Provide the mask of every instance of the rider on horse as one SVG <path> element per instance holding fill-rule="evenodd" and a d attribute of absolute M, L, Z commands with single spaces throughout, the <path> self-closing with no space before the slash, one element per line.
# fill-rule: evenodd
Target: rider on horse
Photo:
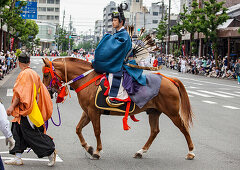
<path fill-rule="evenodd" d="M 123 12 L 122 5 L 118 8 L 118 12 L 112 12 L 112 27 L 117 31 L 113 35 L 107 34 L 103 37 L 98 46 L 95 52 L 95 59 L 93 62 L 93 66 L 96 71 L 102 73 L 107 73 L 108 78 L 110 87 L 109 94 L 106 101 L 110 106 L 114 107 L 122 105 L 124 100 L 125 102 L 128 97 L 128 95 L 122 84 L 123 82 L 123 73 L 125 69 L 129 75 L 134 78 L 134 82 L 135 81 L 142 85 L 146 85 L 146 77 L 142 75 L 143 70 L 129 67 L 125 64 L 128 62 L 135 65 L 135 61 L 127 61 L 128 57 L 132 56 L 132 43 L 131 38 L 128 33 L 124 28 L 125 20 L 126 20 Z"/>

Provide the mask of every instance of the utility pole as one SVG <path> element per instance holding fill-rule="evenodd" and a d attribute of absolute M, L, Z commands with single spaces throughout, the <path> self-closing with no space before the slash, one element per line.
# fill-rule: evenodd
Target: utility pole
<path fill-rule="evenodd" d="M 162 22 L 164 19 L 163 20 L 164 17 L 164 0 L 162 0 Z"/>
<path fill-rule="evenodd" d="M 65 15 L 65 11 L 64 9 L 63 18 L 62 29 L 64 28 L 64 23 Z"/>
<path fill-rule="evenodd" d="M 171 9 L 170 11 L 171 7 L 171 0 L 169 0 L 169 7 L 168 20 L 168 28 L 167 33 L 168 37 L 167 46 L 167 52 L 166 50 L 167 56 L 169 54 L 170 50 L 170 13 Z"/>

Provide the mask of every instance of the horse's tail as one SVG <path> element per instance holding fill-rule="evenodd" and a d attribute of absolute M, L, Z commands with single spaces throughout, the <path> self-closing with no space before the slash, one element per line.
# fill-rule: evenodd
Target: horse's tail
<path fill-rule="evenodd" d="M 189 128 L 193 125 L 193 121 L 192 120 L 194 115 L 192 111 L 191 106 L 187 92 L 183 84 L 180 80 L 176 78 L 172 78 L 173 80 L 177 82 L 179 86 L 178 90 L 179 90 L 181 100 L 180 115 L 185 126 L 185 127 Z"/>

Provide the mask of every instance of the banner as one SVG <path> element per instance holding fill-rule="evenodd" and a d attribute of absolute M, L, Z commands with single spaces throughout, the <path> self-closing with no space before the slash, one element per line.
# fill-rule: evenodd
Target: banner
<path fill-rule="evenodd" d="M 14 50 L 13 49 L 14 42 L 14 38 L 11 38 L 10 41 L 10 51 Z"/>
<path fill-rule="evenodd" d="M 183 56 L 186 56 L 185 51 L 185 45 L 182 45 Z"/>

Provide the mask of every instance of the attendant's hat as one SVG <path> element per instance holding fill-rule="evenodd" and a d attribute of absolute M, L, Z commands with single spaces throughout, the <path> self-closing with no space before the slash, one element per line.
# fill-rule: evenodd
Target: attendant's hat
<path fill-rule="evenodd" d="M 30 62 L 30 57 L 25 53 L 21 53 L 18 58 L 19 62 L 24 63 L 26 64 Z"/>
<path fill-rule="evenodd" d="M 118 18 L 119 20 L 119 22 L 124 21 L 125 24 L 125 19 L 126 21 L 123 10 L 127 10 L 128 6 L 127 3 L 123 3 L 125 4 L 120 4 L 119 8 L 118 6 L 118 11 L 117 12 L 113 12 L 112 15 L 112 20 L 114 18 Z"/>

